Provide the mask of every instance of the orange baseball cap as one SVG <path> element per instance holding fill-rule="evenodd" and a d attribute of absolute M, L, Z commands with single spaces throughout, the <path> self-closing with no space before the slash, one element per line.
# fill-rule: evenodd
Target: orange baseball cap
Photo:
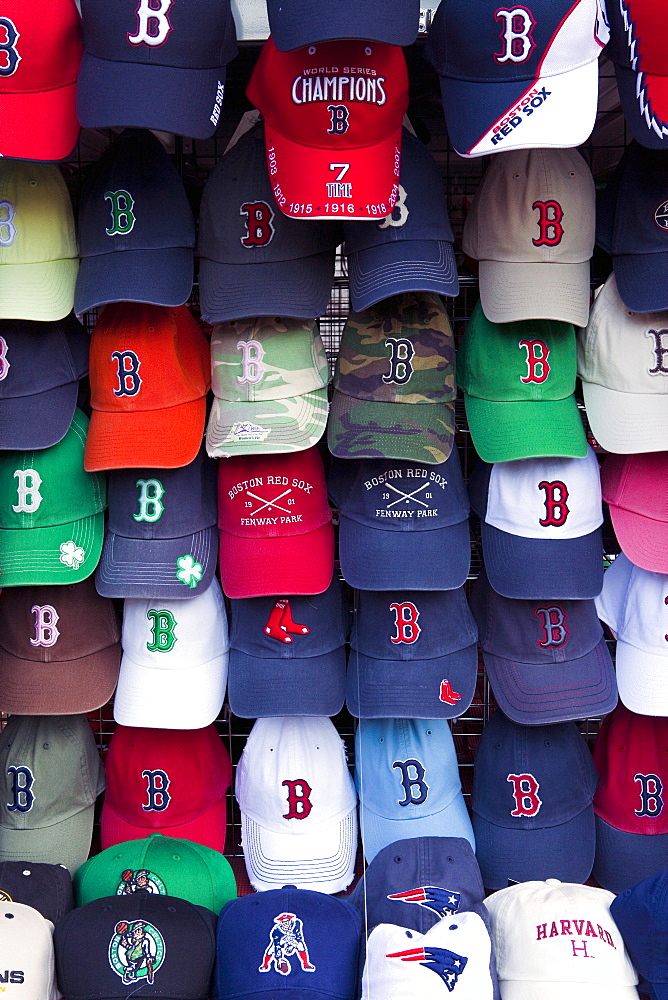
<path fill-rule="evenodd" d="M 175 468 L 187 465 L 195 458 L 203 438 L 207 395 L 210 385 L 210 354 L 208 341 L 186 306 L 172 307 L 120 302 L 106 305 L 92 334 L 90 351 L 91 417 L 84 458 L 84 468 L 88 471 L 125 468 Z"/>

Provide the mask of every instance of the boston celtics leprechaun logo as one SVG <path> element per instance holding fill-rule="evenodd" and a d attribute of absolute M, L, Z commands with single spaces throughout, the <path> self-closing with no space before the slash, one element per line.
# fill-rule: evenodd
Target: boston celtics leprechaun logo
<path fill-rule="evenodd" d="M 121 880 L 116 890 L 116 895 L 123 895 L 136 893 L 145 894 L 153 894 L 168 895 L 164 882 L 154 873 L 146 869 L 141 869 L 135 870 L 127 869 L 122 872 Z"/>
<path fill-rule="evenodd" d="M 143 979 L 152 985 L 156 973 L 163 963 L 165 955 L 165 945 L 163 937 L 155 926 L 142 920 L 120 921 L 115 925 L 115 932 L 110 941 L 109 950 L 109 963 L 116 974 L 120 976 L 125 985 L 136 983 Z"/>

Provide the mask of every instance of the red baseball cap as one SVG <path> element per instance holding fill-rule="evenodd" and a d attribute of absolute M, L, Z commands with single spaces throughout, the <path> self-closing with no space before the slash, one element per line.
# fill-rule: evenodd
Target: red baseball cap
<path fill-rule="evenodd" d="M 390 213 L 398 197 L 402 127 L 402 120 L 408 106 L 408 74 L 402 48 L 384 43 L 360 40 L 339 40 L 310 45 L 288 52 L 279 52 L 270 36 L 262 50 L 246 92 L 248 97 L 263 115 L 269 176 L 276 201 L 283 214 L 297 218 L 326 219 L 381 219 Z"/>
<path fill-rule="evenodd" d="M 224 853 L 227 817 L 226 794 L 232 779 L 232 767 L 228 753 L 215 727 L 212 723 L 204 728 L 187 731 L 117 726 L 111 740 L 106 762 L 106 794 L 101 816 L 101 843 L 103 849 L 125 841 L 143 838 L 155 832 L 196 842 Z"/>
<path fill-rule="evenodd" d="M 631 562 L 643 569 L 668 575 L 668 451 L 654 453 L 621 455 L 609 454 L 602 465 L 601 474 L 602 497 L 609 505 L 612 522 L 621 548 Z"/>
<path fill-rule="evenodd" d="M 0 25 L 0 156 L 30 160 L 55 161 L 64 159 L 72 152 L 78 140 L 79 128 L 75 105 L 76 85 L 82 53 L 81 20 L 74 0 L 43 0 L 39 3 L 30 3 L 25 0 L 3 0 Z"/>
<path fill-rule="evenodd" d="M 92 334 L 90 350 L 91 417 L 84 458 L 85 471 L 127 468 L 178 468 L 193 462 L 200 448 L 204 430 L 207 391 L 210 387 L 210 354 L 208 341 L 186 306 L 171 307 L 122 302 L 106 305 Z"/>
<path fill-rule="evenodd" d="M 232 457 L 220 460 L 219 482 L 220 572 L 224 593 L 232 599 L 289 594 L 309 595 L 323 593 L 331 582 L 334 566 L 334 535 L 322 461 L 319 451 L 314 447 L 297 453 Z"/>

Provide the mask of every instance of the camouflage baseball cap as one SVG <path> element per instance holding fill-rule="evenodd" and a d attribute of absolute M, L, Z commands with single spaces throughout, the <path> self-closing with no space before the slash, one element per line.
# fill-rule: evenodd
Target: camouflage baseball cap
<path fill-rule="evenodd" d="M 208 454 L 213 457 L 229 457 L 242 454 L 286 453 L 304 450 L 316 444 L 323 435 L 328 413 L 327 390 L 329 371 L 326 353 L 315 320 L 274 317 L 259 317 L 233 321 L 215 326 L 211 343 L 212 365 L 212 386 L 215 397 L 208 425 L 206 443 Z"/>
<path fill-rule="evenodd" d="M 455 356 L 453 336 L 441 298 L 431 292 L 410 292 L 389 298 L 360 313 L 351 312 L 343 332 L 334 379 L 334 391 L 328 428 L 328 446 L 333 455 L 342 458 L 385 458 L 413 460 L 429 464 L 440 464 L 448 458 L 452 448 L 454 430 Z"/>

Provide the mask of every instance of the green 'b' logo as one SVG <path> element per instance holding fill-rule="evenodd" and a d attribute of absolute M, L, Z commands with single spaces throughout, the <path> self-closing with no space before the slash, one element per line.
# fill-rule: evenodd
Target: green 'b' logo
<path fill-rule="evenodd" d="M 150 609 L 147 613 L 147 618 L 152 620 L 152 641 L 147 643 L 147 649 L 150 651 L 168 652 L 172 650 L 177 640 L 174 631 L 177 623 L 172 613 L 167 610 L 160 610 Z"/>
<path fill-rule="evenodd" d="M 133 210 L 135 202 L 130 193 L 125 190 L 121 189 L 117 191 L 109 191 L 104 194 L 104 199 L 110 201 L 111 226 L 106 229 L 107 236 L 125 235 L 131 232 L 136 220 Z"/>

